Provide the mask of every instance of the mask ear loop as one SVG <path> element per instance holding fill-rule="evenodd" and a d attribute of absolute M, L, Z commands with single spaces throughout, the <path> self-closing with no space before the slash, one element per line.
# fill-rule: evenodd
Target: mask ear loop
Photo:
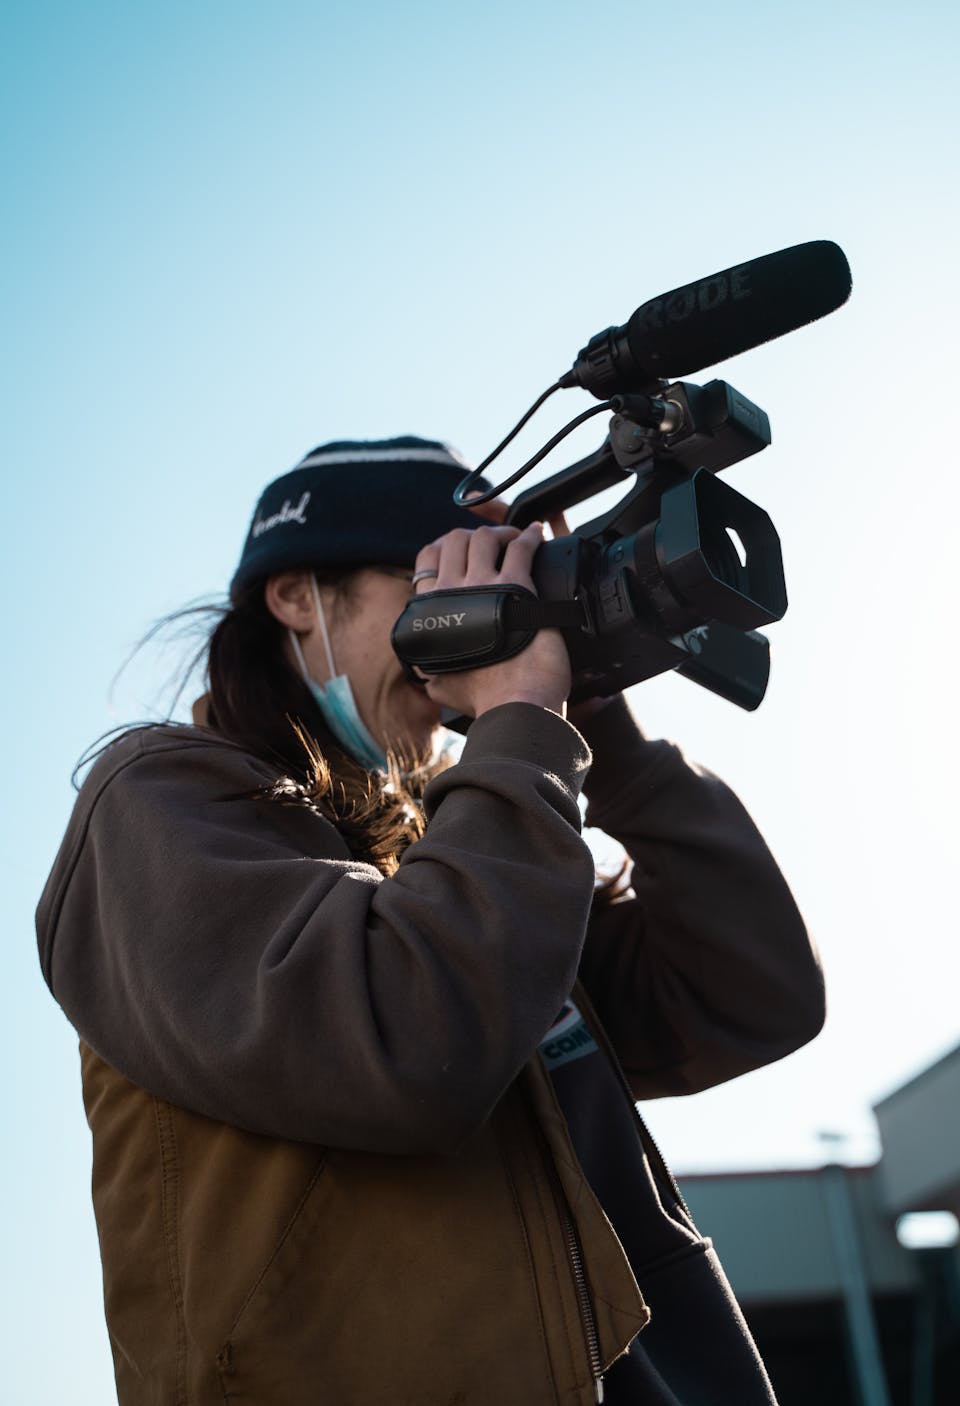
<path fill-rule="evenodd" d="M 315 574 L 311 574 L 310 582 L 326 655 L 330 678 L 336 677 L 336 670 L 323 607 Z"/>
<path fill-rule="evenodd" d="M 322 603 L 315 575 L 311 573 L 310 583 L 327 660 L 330 680 L 336 677 L 335 665 Z M 297 633 L 291 628 L 289 632 L 292 646 L 303 677 L 306 682 L 310 682 L 311 678 Z"/>

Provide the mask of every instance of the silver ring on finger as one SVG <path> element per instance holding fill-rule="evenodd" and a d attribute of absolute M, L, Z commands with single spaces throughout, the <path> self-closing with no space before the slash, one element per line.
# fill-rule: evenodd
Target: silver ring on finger
<path fill-rule="evenodd" d="M 438 570 L 430 568 L 425 568 L 414 573 L 411 579 L 411 584 L 415 586 L 422 580 L 438 578 Z"/>

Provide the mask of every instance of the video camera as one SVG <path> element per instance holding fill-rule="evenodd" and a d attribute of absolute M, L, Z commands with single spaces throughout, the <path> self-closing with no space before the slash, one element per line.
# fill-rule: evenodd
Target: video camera
<path fill-rule="evenodd" d="M 639 307 L 627 324 L 600 332 L 580 351 L 573 367 L 542 395 L 500 445 L 457 487 L 455 502 L 477 507 L 516 482 L 578 425 L 595 414 L 612 411 L 608 437 L 597 451 L 517 496 L 506 521 L 521 527 L 536 519 L 547 519 L 633 475 L 634 485 L 611 511 L 537 549 L 532 568 L 536 596 L 520 587 L 428 591 L 413 598 L 393 629 L 393 647 L 406 666 L 429 674 L 493 664 L 520 652 L 540 628 L 559 627 L 568 646 L 573 676 L 570 701 L 607 695 L 671 669 L 750 711 L 762 702 L 769 676 L 769 643 L 756 628 L 783 618 L 787 605 L 779 538 L 768 513 L 714 475 L 768 446 L 771 438 L 767 414 L 723 380 L 701 385 L 667 378 L 691 373 L 823 317 L 846 301 L 852 285 L 844 253 L 830 241 L 815 241 L 782 250 L 674 290 Z M 576 417 L 506 481 L 477 495 L 475 483 L 549 395 L 578 385 L 604 402 Z"/>

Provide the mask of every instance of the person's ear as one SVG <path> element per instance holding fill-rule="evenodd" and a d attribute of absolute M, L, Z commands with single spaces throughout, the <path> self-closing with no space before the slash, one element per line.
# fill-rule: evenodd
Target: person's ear
<path fill-rule="evenodd" d="M 300 634 L 309 632 L 316 622 L 316 610 L 309 571 L 285 571 L 269 577 L 265 584 L 264 593 L 265 602 L 272 615 L 282 624 Z"/>

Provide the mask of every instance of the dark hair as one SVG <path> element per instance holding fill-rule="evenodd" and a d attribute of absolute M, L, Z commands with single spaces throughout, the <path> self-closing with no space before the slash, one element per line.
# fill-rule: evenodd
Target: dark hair
<path fill-rule="evenodd" d="M 306 780 L 309 764 L 298 730 L 308 728 L 316 710 L 305 683 L 290 666 L 285 653 L 284 631 L 265 603 L 263 581 L 249 585 L 223 614 L 210 635 L 207 647 L 207 724 L 250 752 L 289 770 L 297 779 Z"/>
<path fill-rule="evenodd" d="M 213 629 L 207 648 L 207 693 L 205 725 L 277 768 L 277 781 L 261 794 L 276 803 L 306 805 L 334 822 L 353 852 L 388 874 L 395 871 L 402 851 L 423 833 L 422 794 L 428 780 L 444 768 L 417 756 L 390 754 L 387 781 L 375 783 L 365 770 L 344 753 L 326 731 L 308 687 L 287 659 L 285 630 L 266 605 L 262 580 L 244 588 Z M 357 572 L 335 569 L 314 571 L 319 585 L 334 588 L 336 609 L 348 609 Z"/>
<path fill-rule="evenodd" d="M 181 681 L 177 699 L 205 655 L 208 692 L 196 721 L 266 762 L 275 770 L 276 780 L 256 794 L 267 802 L 308 807 L 334 824 L 355 856 L 375 865 L 385 876 L 394 873 L 404 850 L 425 831 L 421 797 L 429 780 L 450 765 L 448 759 L 434 764 L 421 757 L 388 753 L 388 779 L 376 781 L 339 747 L 327 730 L 310 691 L 287 657 L 285 630 L 266 605 L 263 580 L 244 586 L 230 606 L 194 605 L 159 621 L 141 642 L 139 649 L 165 628 L 215 615 L 218 620 Z M 313 569 L 319 585 L 335 591 L 334 609 L 349 609 L 358 570 Z M 601 904 L 618 901 L 629 892 L 629 860 L 611 875 L 598 873 L 595 901 Z M 115 739 L 116 731 L 87 751 L 75 767 L 74 777 Z"/>

